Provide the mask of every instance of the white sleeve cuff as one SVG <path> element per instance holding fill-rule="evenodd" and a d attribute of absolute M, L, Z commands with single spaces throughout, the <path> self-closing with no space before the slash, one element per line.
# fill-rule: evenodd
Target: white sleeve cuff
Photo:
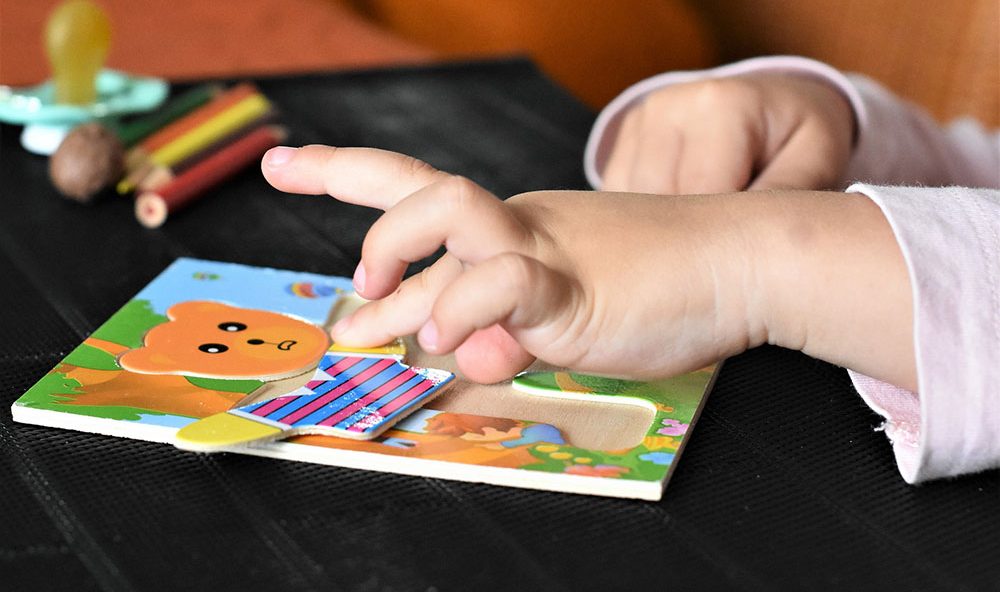
<path fill-rule="evenodd" d="M 850 373 L 855 386 L 868 406 L 886 418 L 885 431 L 891 440 L 900 472 L 908 484 L 1000 467 L 1000 258 L 1000 191 L 987 189 L 893 187 L 853 184 L 847 192 L 862 193 L 874 201 L 886 217 L 901 248 L 910 277 L 914 312 L 914 341 L 919 395 L 854 372 Z"/>

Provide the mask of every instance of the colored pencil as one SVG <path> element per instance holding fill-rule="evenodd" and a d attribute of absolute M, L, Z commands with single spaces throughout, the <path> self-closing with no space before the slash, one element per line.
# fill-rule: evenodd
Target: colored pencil
<path fill-rule="evenodd" d="M 158 149 L 195 128 L 249 96 L 259 92 L 252 83 L 241 83 L 227 90 L 217 94 L 211 100 L 200 107 L 145 138 L 141 143 L 130 150 L 126 156 L 126 168 L 130 171 L 142 165 L 150 155 Z"/>
<path fill-rule="evenodd" d="M 156 165 L 151 166 L 139 182 L 136 189 L 137 192 L 151 191 L 163 186 L 181 173 L 203 160 L 209 155 L 221 149 L 242 137 L 265 125 L 277 123 L 277 112 L 273 110 L 266 113 L 261 117 L 215 141 L 209 145 L 172 166 Z"/>
<path fill-rule="evenodd" d="M 164 186 L 154 191 L 143 192 L 135 201 L 135 215 L 140 223 L 149 228 L 161 227 L 169 215 L 194 201 L 215 185 L 229 178 L 260 158 L 268 149 L 283 142 L 288 132 L 280 126 L 268 125 L 259 128 L 221 149 L 209 155 L 205 159 L 186 170 Z"/>
<path fill-rule="evenodd" d="M 218 139 L 243 127 L 260 118 L 270 110 L 271 104 L 262 94 L 254 94 L 214 116 L 200 125 L 161 147 L 150 155 L 147 162 L 148 165 L 161 165 L 169 167 L 194 154 L 208 146 Z M 121 194 L 127 193 L 135 188 L 149 170 L 146 168 L 135 171 L 117 184 L 117 191 Z"/>
<path fill-rule="evenodd" d="M 168 100 L 166 104 L 149 114 L 129 121 L 116 123 L 111 126 L 124 147 L 128 148 L 157 132 L 169 124 L 181 118 L 220 94 L 222 87 L 218 84 L 201 84 Z"/>

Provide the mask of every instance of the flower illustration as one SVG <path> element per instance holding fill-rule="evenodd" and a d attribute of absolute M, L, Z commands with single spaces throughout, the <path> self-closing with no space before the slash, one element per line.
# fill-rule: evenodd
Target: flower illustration
<path fill-rule="evenodd" d="M 658 429 L 657 433 L 668 436 L 679 436 L 685 434 L 690 424 L 680 422 L 677 419 L 667 418 L 661 421 L 665 427 Z"/>
<path fill-rule="evenodd" d="M 616 478 L 629 471 L 629 468 L 615 465 L 592 465 L 575 464 L 566 467 L 564 471 L 566 473 L 585 476 L 600 477 L 605 477 Z"/>
<path fill-rule="evenodd" d="M 659 449 L 677 450 L 679 446 L 679 442 L 677 438 L 668 436 L 653 435 L 644 437 L 642 444 L 651 451 L 661 450 Z"/>
<path fill-rule="evenodd" d="M 657 452 L 651 452 L 638 456 L 639 459 L 651 462 L 657 465 L 665 466 L 671 464 L 675 457 L 675 453 Z"/>

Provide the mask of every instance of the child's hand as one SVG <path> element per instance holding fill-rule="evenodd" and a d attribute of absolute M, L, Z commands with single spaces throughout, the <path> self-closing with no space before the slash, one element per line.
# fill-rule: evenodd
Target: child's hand
<path fill-rule="evenodd" d="M 603 190 L 667 194 L 696 194 L 740 191 L 746 189 L 833 189 L 845 172 L 851 152 L 855 124 L 853 113 L 846 99 L 829 84 L 802 76 L 767 73 L 708 80 L 670 86 L 654 92 L 625 115 L 603 174 Z"/>
<path fill-rule="evenodd" d="M 662 376 L 702 367 L 764 339 L 760 329 L 745 322 L 744 287 L 755 283 L 754 268 L 738 254 L 751 252 L 738 228 L 711 214 L 701 199 L 665 200 L 642 196 L 572 192 L 540 192 L 518 196 L 504 202 L 466 179 L 448 175 L 402 155 L 374 150 L 310 146 L 299 149 L 285 165 L 272 166 L 274 150 L 264 159 L 264 175 L 278 189 L 303 193 L 329 193 L 340 200 L 387 210 L 368 232 L 354 284 L 361 296 L 377 300 L 356 311 L 347 325 L 334 328 L 334 339 L 348 345 L 374 345 L 415 332 L 423 349 L 434 354 L 456 351 L 459 366 L 469 378 L 494 382 L 520 371 L 537 356 L 553 364 L 591 372 L 642 377 Z M 443 243 L 449 253 L 424 272 L 399 283 L 407 265 L 435 252 Z"/>
<path fill-rule="evenodd" d="M 437 355 L 453 351 L 464 375 L 481 383 L 502 380 L 527 367 L 536 358 L 580 371 L 642 379 L 680 374 L 769 341 L 806 350 L 810 354 L 901 383 L 912 371 L 912 326 L 906 270 L 891 232 L 876 206 L 863 196 L 798 192 L 674 197 L 585 192 L 536 192 L 501 201 L 469 180 L 440 172 L 415 159 L 379 150 L 312 146 L 271 149 L 261 163 L 265 176 L 277 189 L 306 194 L 328 193 L 340 200 L 386 210 L 367 235 L 354 281 L 360 295 L 374 300 L 334 328 L 334 339 L 346 345 L 371 346 L 416 332 L 422 348 Z M 407 265 L 434 253 L 443 244 L 448 253 L 425 271 L 400 283 Z M 854 288 L 858 280 L 882 298 L 872 299 Z"/>

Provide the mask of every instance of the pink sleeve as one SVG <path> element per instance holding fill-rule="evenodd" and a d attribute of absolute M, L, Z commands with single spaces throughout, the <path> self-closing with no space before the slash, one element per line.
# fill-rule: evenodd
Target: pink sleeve
<path fill-rule="evenodd" d="M 892 442 L 901 476 L 909 483 L 1000 467 L 1000 191 L 992 189 L 894 187 L 853 184 L 847 192 L 863 193 L 879 205 L 891 226 L 905 258 L 911 280 L 915 317 L 914 336 L 919 395 L 851 371 L 851 379 L 868 406 L 886 418 L 883 428 Z"/>
<path fill-rule="evenodd" d="M 791 73 L 821 79 L 835 87 L 846 97 L 853 108 L 858 126 L 858 134 L 853 156 L 843 183 L 844 188 L 852 181 L 899 185 L 960 185 L 978 187 L 1000 187 L 1000 133 L 990 133 L 971 119 L 958 120 L 947 128 L 942 128 L 925 112 L 901 100 L 872 80 L 856 75 L 847 76 L 826 64 L 806 58 L 791 56 L 775 56 L 751 59 L 704 71 L 669 72 L 642 81 L 625 90 L 600 113 L 591 132 L 585 151 L 584 168 L 591 186 L 600 190 L 602 171 L 610 154 L 623 116 L 630 108 L 643 100 L 650 92 L 670 85 L 710 78 L 720 78 L 762 71 Z"/>
<path fill-rule="evenodd" d="M 850 75 L 849 81 L 862 100 L 861 106 L 854 105 L 856 115 L 862 108 L 864 117 L 859 117 L 859 134 L 845 178 L 847 182 L 859 181 L 897 185 L 920 185 L 931 186 L 960 185 L 968 187 L 1000 187 L 1000 133 L 987 131 L 975 120 L 967 118 L 958 120 L 943 128 L 925 112 L 914 105 L 903 101 L 875 82 L 861 75 Z"/>

